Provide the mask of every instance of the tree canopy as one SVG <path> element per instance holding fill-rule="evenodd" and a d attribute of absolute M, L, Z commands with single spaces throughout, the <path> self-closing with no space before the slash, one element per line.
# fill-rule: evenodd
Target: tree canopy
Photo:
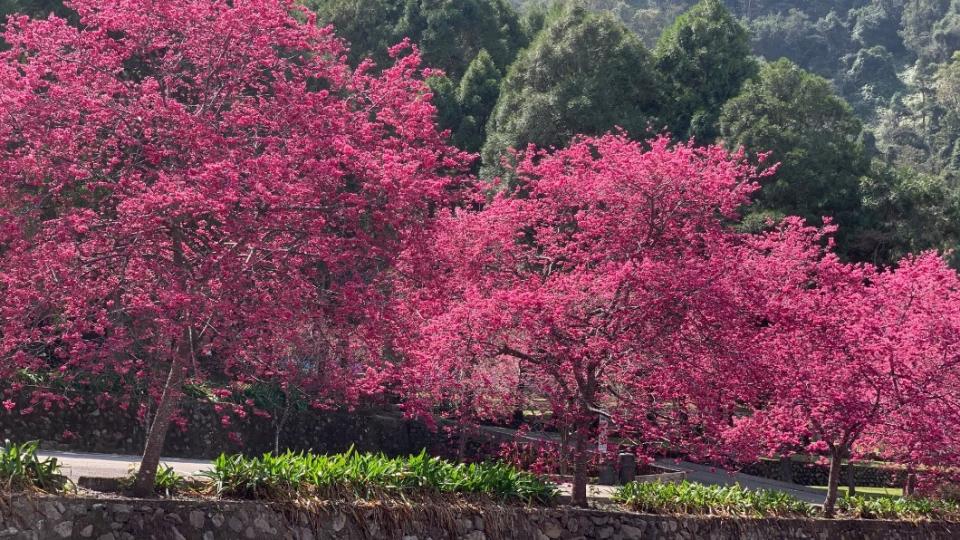
<path fill-rule="evenodd" d="M 722 137 L 729 148 L 763 149 L 770 152 L 769 162 L 779 164 L 774 175 L 765 181 L 750 211 L 754 220 L 772 216 L 796 215 L 819 224 L 824 217 L 831 218 L 842 227 L 856 227 L 860 218 L 861 203 L 859 187 L 861 177 L 869 171 L 869 161 L 858 139 L 862 126 L 849 106 L 835 94 L 829 82 L 818 76 L 805 72 L 787 59 L 763 66 L 757 78 L 746 83 L 742 94 L 731 100 L 724 106 L 721 116 Z"/>
<path fill-rule="evenodd" d="M 650 128 L 657 129 L 660 101 L 660 86 L 649 55 L 638 38 L 610 15 L 592 13 L 581 7 L 570 7 L 552 12 L 544 28 L 530 46 L 522 52 L 505 76 L 500 96 L 487 127 L 487 139 L 483 149 L 482 176 L 489 178 L 502 174 L 501 162 L 511 148 L 520 149 L 531 143 L 546 147 L 563 145 L 576 133 L 599 135 L 619 126 L 638 138 L 644 136 Z"/>
<path fill-rule="evenodd" d="M 162 9 L 138 0 L 111 2 L 75 0 L 82 25 L 72 28 L 62 19 L 12 21 L 4 37 L 11 48 L 0 55 L 0 222 L 0 374 L 13 381 L 22 370 L 51 373 L 65 385 L 107 373 L 127 381 L 126 390 L 145 386 L 156 404 L 136 488 L 139 494 L 150 493 L 164 439 L 187 379 L 220 378 L 237 383 L 260 377 L 304 386 L 314 399 L 347 403 L 378 385 L 377 316 L 382 306 L 385 272 L 445 198 L 465 156 L 445 143 L 435 128 L 416 53 L 394 48 L 395 63 L 378 75 L 352 70 L 340 60 L 345 51 L 329 31 L 294 18 L 290 1 L 237 2 L 177 1 Z"/>
<path fill-rule="evenodd" d="M 527 42 L 527 36 L 512 5 L 507 0 L 407 0 L 403 1 L 377 0 L 305 0 L 305 5 L 316 12 L 320 21 L 334 26 L 338 36 L 343 37 L 351 45 L 350 58 L 353 65 L 366 58 L 372 58 L 383 64 L 388 60 L 387 49 L 407 37 L 421 48 L 425 64 L 442 70 L 455 81 L 464 74 L 469 64 L 482 50 L 486 50 L 497 69 L 505 70 L 512 62 L 517 53 Z"/>
<path fill-rule="evenodd" d="M 726 101 L 738 94 L 743 82 L 755 74 L 757 67 L 751 56 L 749 36 L 742 25 L 733 17 L 720 0 L 703 0 L 679 17 L 662 34 L 654 52 L 656 67 L 665 80 L 665 106 L 669 120 L 668 124 L 677 137 L 694 137 L 703 141 L 712 141 L 718 133 L 718 120 L 720 109 Z"/>

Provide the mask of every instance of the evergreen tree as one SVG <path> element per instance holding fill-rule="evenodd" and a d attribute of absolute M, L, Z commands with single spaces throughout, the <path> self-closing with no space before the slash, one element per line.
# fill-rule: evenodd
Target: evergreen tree
<path fill-rule="evenodd" d="M 960 0 L 952 0 L 948 9 L 944 17 L 935 24 L 932 33 L 932 40 L 934 45 L 938 60 L 948 60 L 950 56 L 960 49 Z"/>
<path fill-rule="evenodd" d="M 477 56 L 468 67 L 466 72 L 461 80 L 457 95 L 459 105 L 462 116 L 454 138 L 455 145 L 471 152 L 479 152 L 485 140 L 486 126 L 499 95 L 502 76 L 500 71 L 494 63 L 492 58 L 484 49 Z"/>
<path fill-rule="evenodd" d="M 447 130 L 454 132 L 458 127 L 460 123 L 462 115 L 457 88 L 453 81 L 448 76 L 435 76 L 428 79 L 427 83 L 432 94 L 432 101 L 436 109 L 436 122 L 440 130 Z"/>
<path fill-rule="evenodd" d="M 937 58 L 940 54 L 933 39 L 933 29 L 936 24 L 945 17 L 949 9 L 951 0 L 912 0 L 905 2 L 904 9 L 901 19 L 901 28 L 899 33 L 903 40 L 904 44 L 912 53 L 921 58 L 928 59 Z"/>
<path fill-rule="evenodd" d="M 486 50 L 496 66 L 504 68 L 512 62 L 520 48 L 526 45 L 526 35 L 522 28 L 519 17 L 507 0 L 407 0 L 402 17 L 397 26 L 397 35 L 411 38 L 421 47 L 425 61 L 428 65 L 442 69 L 453 79 L 458 80 L 465 73 L 469 62 L 477 56 L 481 50 Z"/>
<path fill-rule="evenodd" d="M 936 147 L 940 148 L 944 161 L 943 175 L 955 185 L 960 185 L 960 52 L 956 52 L 953 57 L 952 61 L 944 64 L 940 67 L 936 77 L 936 101 L 943 114 L 939 121 L 939 130 L 936 137 Z"/>
<path fill-rule="evenodd" d="M 661 36 L 654 53 L 657 68 L 665 78 L 669 97 L 670 125 L 676 136 L 683 138 L 694 137 L 706 142 L 717 136 L 717 122 L 720 109 L 727 100 L 738 94 L 744 81 L 756 73 L 756 64 L 751 55 L 749 38 L 745 29 L 733 17 L 720 0 L 703 0 L 676 20 Z"/>
<path fill-rule="evenodd" d="M 861 7 L 850 10 L 848 17 L 852 26 L 852 38 L 862 48 L 881 46 L 896 56 L 899 56 L 906 51 L 902 38 L 898 33 L 899 26 L 903 15 L 903 0 L 872 0 Z"/>
<path fill-rule="evenodd" d="M 639 39 L 609 14 L 594 14 L 578 5 L 551 12 L 544 28 L 528 49 L 521 53 L 505 77 L 498 100 L 487 127 L 487 139 L 482 151 L 483 161 L 482 176 L 489 178 L 503 174 L 501 160 L 511 148 L 521 148 L 530 143 L 542 146 L 564 146 L 576 134 L 600 134 L 620 126 L 633 136 L 644 136 L 659 112 L 660 86 L 649 55 Z"/>
<path fill-rule="evenodd" d="M 863 223 L 854 248 L 861 259 L 880 264 L 891 264 L 905 255 L 932 249 L 947 250 L 956 250 L 960 241 L 960 192 L 950 187 L 943 177 L 905 169 L 895 169 L 880 162 L 874 162 L 871 173 L 862 179 L 861 188 L 863 199 Z M 955 253 L 954 262 L 960 262 Z"/>
<path fill-rule="evenodd" d="M 319 23 L 323 25 L 329 24 L 333 26 L 337 35 L 347 41 L 350 48 L 348 59 L 352 66 L 367 58 L 371 58 L 381 67 L 389 64 L 387 49 L 402 39 L 396 32 L 396 26 L 403 14 L 403 5 L 398 2 L 390 0 L 303 0 L 304 5 L 316 13 Z"/>
<path fill-rule="evenodd" d="M 27 15 L 33 18 L 44 19 L 48 17 L 51 13 L 69 20 L 73 23 L 77 22 L 76 13 L 71 9 L 65 7 L 62 0 L 0 0 L 0 24 L 2 24 L 7 16 L 16 13 Z"/>
<path fill-rule="evenodd" d="M 780 163 L 776 173 L 768 179 L 757 197 L 746 222 L 759 225 L 766 216 L 798 215 L 813 223 L 820 223 L 823 217 L 832 217 L 840 226 L 841 251 L 851 248 L 850 238 L 859 224 L 861 205 L 859 186 L 861 178 L 869 172 L 869 162 L 859 139 L 861 124 L 848 104 L 835 94 L 830 83 L 821 77 L 806 72 L 787 60 L 783 59 L 763 66 L 757 79 L 747 82 L 742 93 L 724 106 L 721 116 L 722 136 L 730 148 L 743 147 L 751 151 L 772 151 L 769 163 Z"/>
<path fill-rule="evenodd" d="M 386 49 L 407 37 L 420 47 L 426 65 L 444 70 L 447 75 L 457 82 L 464 73 L 470 61 L 482 50 L 486 50 L 498 67 L 502 69 L 511 63 L 519 50 L 526 45 L 527 37 L 517 13 L 507 0 L 407 0 L 403 2 L 395 0 L 304 0 L 307 7 L 314 10 L 322 24 L 333 24 L 338 36 L 347 40 L 351 46 L 350 59 L 354 65 L 364 58 L 373 58 L 380 65 L 387 65 Z"/>
<path fill-rule="evenodd" d="M 886 107 L 895 93 L 903 90 L 904 86 L 897 72 L 897 64 L 893 56 L 885 47 L 878 45 L 865 49 L 861 49 L 856 54 L 845 57 L 846 68 L 836 79 L 843 95 L 852 105 L 861 118 L 873 121 L 879 108 Z"/>

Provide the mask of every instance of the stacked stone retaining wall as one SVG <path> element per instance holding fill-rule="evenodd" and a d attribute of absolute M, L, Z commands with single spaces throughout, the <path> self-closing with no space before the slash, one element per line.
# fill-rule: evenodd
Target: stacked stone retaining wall
<path fill-rule="evenodd" d="M 33 498 L 20 496 L 5 500 L 0 511 L 0 538 L 43 540 L 87 539 L 98 540 L 214 540 L 237 539 L 266 540 L 443 540 L 515 540 L 768 540 L 772 539 L 837 540 L 944 540 L 960 538 L 960 524 L 788 519 L 728 519 L 724 518 L 655 516 L 565 508 L 464 507 L 356 505 L 344 504 L 307 510 L 280 505 L 249 502 L 112 500 L 91 498 Z"/>

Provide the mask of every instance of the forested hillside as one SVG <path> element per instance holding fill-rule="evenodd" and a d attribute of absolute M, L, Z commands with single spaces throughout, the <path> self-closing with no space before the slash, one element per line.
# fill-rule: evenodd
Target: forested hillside
<path fill-rule="evenodd" d="M 749 30 L 752 53 L 769 61 L 787 58 L 802 68 L 830 80 L 839 94 L 850 103 L 858 115 L 875 133 L 878 147 L 895 162 L 935 173 L 948 172 L 954 179 L 960 167 L 960 150 L 956 148 L 957 129 L 954 88 L 957 69 L 952 57 L 960 46 L 960 2 L 953 0 L 724 0 L 724 6 Z M 610 12 L 643 39 L 647 47 L 655 47 L 660 35 L 678 16 L 697 2 L 690 0 L 585 0 L 583 4 L 594 10 Z M 542 9 L 542 0 L 517 0 L 518 7 Z"/>
<path fill-rule="evenodd" d="M 928 249 L 953 250 L 960 238 L 960 0 L 468 0 L 303 0 L 304 5 L 352 45 L 349 59 L 355 66 L 368 57 L 380 66 L 389 65 L 388 47 L 406 38 L 418 44 L 427 63 L 444 71 L 430 81 L 439 121 L 457 146 L 480 155 L 474 167 L 485 178 L 505 177 L 507 190 L 518 187 L 510 180 L 510 149 L 530 144 L 564 146 L 575 133 L 600 134 L 619 126 L 638 140 L 662 131 L 701 143 L 721 141 L 731 149 L 743 146 L 752 156 L 770 151 L 769 163 L 780 163 L 746 214 L 742 228 L 757 231 L 779 216 L 797 214 L 817 224 L 827 215 L 840 227 L 837 238 L 841 254 L 853 260 L 886 263 L 905 253 Z M 0 13 L 23 12 L 33 16 L 70 12 L 53 0 L 0 0 Z"/>

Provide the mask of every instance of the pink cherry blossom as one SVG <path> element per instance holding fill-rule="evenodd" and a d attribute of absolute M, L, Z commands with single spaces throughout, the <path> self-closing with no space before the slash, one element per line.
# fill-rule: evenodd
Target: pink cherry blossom
<path fill-rule="evenodd" d="M 434 113 L 415 48 L 403 43 L 392 51 L 396 63 L 375 74 L 368 63 L 353 71 L 345 62 L 345 46 L 291 0 L 216 2 L 205 1 L 77 0 L 71 3 L 81 18 L 77 28 L 56 17 L 40 21 L 13 16 L 4 37 L 11 49 L 0 53 L 0 311 L 0 374 L 11 380 L 20 369 L 49 373 L 68 382 L 117 375 L 130 392 L 144 387 L 159 404 L 147 451 L 158 452 L 185 379 L 200 381 L 211 375 L 236 382 L 270 379 L 294 380 L 321 405 L 345 405 L 382 388 L 381 323 L 391 265 L 409 244 L 421 241 L 420 230 L 456 195 L 467 156 L 448 146 L 433 124 Z"/>

